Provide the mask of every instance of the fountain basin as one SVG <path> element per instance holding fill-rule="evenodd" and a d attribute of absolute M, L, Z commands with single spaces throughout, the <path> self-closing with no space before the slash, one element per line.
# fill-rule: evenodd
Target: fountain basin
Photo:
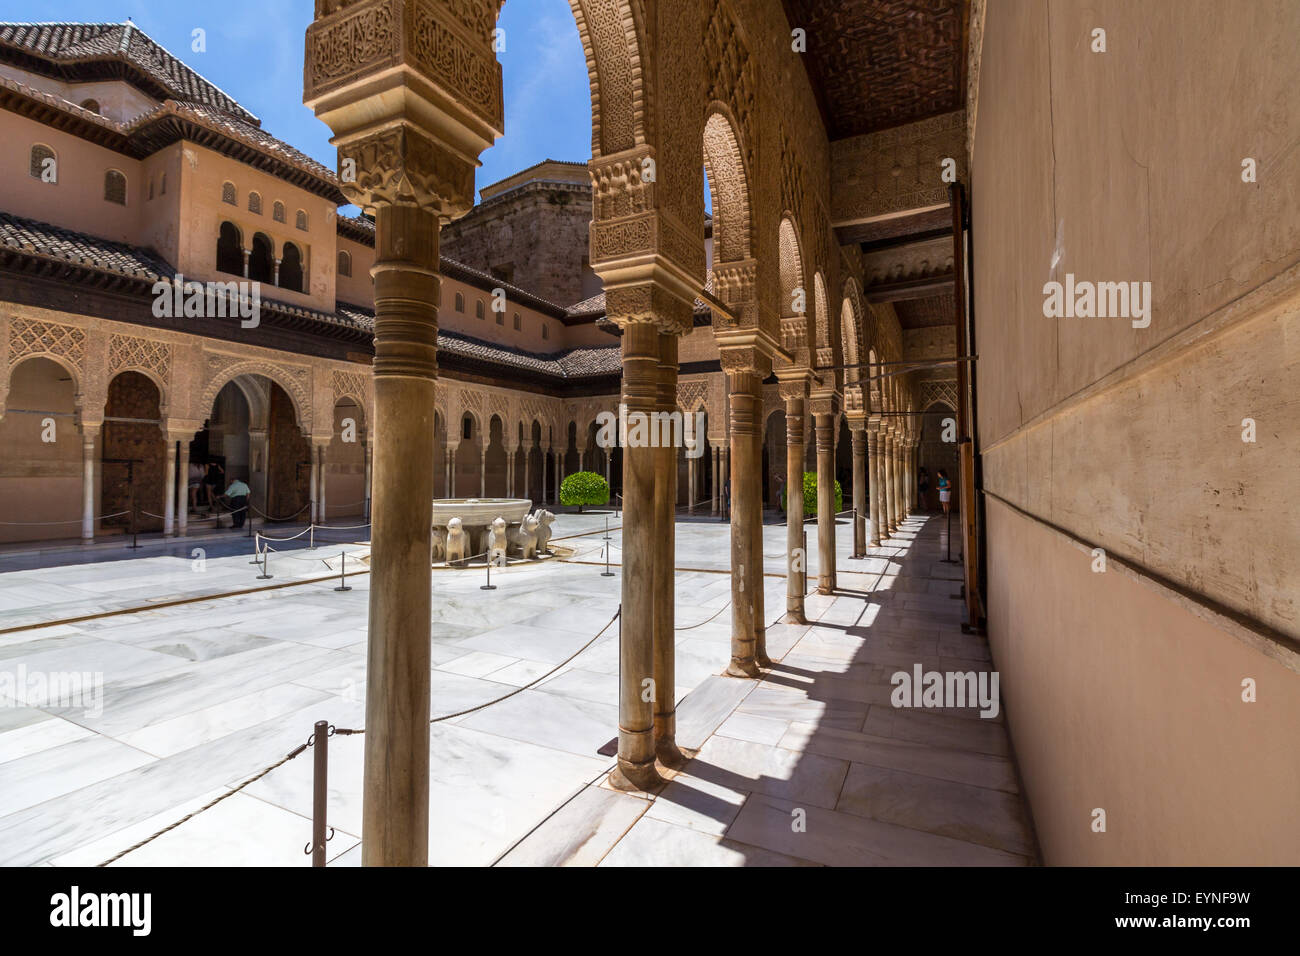
<path fill-rule="evenodd" d="M 505 518 L 508 526 L 519 525 L 532 509 L 532 501 L 527 499 L 487 498 L 457 498 L 453 499 L 434 499 L 433 504 L 432 526 L 444 529 L 450 519 L 458 517 L 465 528 L 490 526 L 497 517 Z"/>

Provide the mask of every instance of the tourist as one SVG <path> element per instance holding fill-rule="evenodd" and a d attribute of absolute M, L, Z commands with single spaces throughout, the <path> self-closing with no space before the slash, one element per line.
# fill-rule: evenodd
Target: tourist
<path fill-rule="evenodd" d="M 928 510 L 928 504 L 927 497 L 929 485 L 929 476 L 926 468 L 923 466 L 919 468 L 918 476 L 919 504 L 922 511 Z"/>
<path fill-rule="evenodd" d="M 201 462 L 191 461 L 188 467 L 187 483 L 189 507 L 191 512 L 196 511 L 199 504 L 199 498 L 203 487 L 205 471 Z"/>
<path fill-rule="evenodd" d="M 224 481 L 224 468 L 218 463 L 213 461 L 208 463 L 204 482 L 206 498 L 211 510 L 216 507 L 216 499 L 221 494 L 220 489 Z"/>
<path fill-rule="evenodd" d="M 945 469 L 938 469 L 938 482 L 939 496 L 943 512 L 945 516 L 949 514 L 950 510 L 950 498 L 951 494 L 950 483 Z"/>
<path fill-rule="evenodd" d="M 232 529 L 242 529 L 247 512 L 248 500 L 250 493 L 250 487 L 240 479 L 236 478 L 231 482 L 224 495 L 228 501 L 232 510 Z"/>

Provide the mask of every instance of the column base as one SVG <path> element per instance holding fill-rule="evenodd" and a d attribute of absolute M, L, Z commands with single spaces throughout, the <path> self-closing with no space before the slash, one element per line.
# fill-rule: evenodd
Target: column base
<path fill-rule="evenodd" d="M 764 668 L 769 669 L 773 666 L 773 662 L 767 655 L 761 655 L 756 658 L 756 663 L 759 668 Z"/>
<path fill-rule="evenodd" d="M 658 763 L 669 769 L 674 770 L 680 769 L 688 760 L 672 737 L 656 740 L 656 756 Z"/>
<path fill-rule="evenodd" d="M 834 588 L 829 586 L 819 585 L 816 592 L 820 595 L 828 596 L 834 594 Z"/>
<path fill-rule="evenodd" d="M 724 676 L 729 676 L 737 678 L 754 678 L 762 675 L 759 666 L 753 658 L 740 660 L 733 658 L 724 672 Z"/>
<path fill-rule="evenodd" d="M 616 768 L 609 774 L 608 781 L 611 787 L 621 791 L 632 792 L 638 791 L 647 792 L 654 791 L 665 782 L 659 773 L 653 760 L 643 764 L 635 764 L 620 757 Z"/>

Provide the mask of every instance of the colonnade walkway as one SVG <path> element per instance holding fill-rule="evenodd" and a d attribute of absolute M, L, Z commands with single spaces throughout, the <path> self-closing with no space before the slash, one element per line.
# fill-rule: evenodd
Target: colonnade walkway
<path fill-rule="evenodd" d="M 710 675 L 679 704 L 677 742 L 695 755 L 657 794 L 626 794 L 597 780 L 576 794 L 500 860 L 501 865 L 1033 865 L 1038 856 L 999 705 L 996 717 L 980 718 L 978 708 L 894 708 L 890 678 L 897 671 L 988 672 L 992 667 L 985 640 L 961 633 L 960 565 L 947 563 L 943 518 L 918 516 L 904 521 L 901 531 L 861 560 L 839 558 L 837 593 L 806 597 L 808 625 L 775 624 L 766 633 L 773 665 L 757 682 Z"/>

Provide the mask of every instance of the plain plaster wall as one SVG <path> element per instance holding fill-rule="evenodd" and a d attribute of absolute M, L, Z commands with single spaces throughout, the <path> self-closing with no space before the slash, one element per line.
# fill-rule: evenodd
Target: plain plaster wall
<path fill-rule="evenodd" d="M 1134 4 L 1110 0 L 1088 5 L 1032 0 L 998 0 L 986 12 L 972 169 L 973 236 L 979 428 L 987 502 L 989 635 L 1041 844 L 1048 863 L 1294 863 L 1300 860 L 1300 751 L 1293 736 L 1300 720 L 1300 519 L 1292 502 L 1300 444 L 1300 102 L 1294 88 L 1300 69 L 1300 5 L 1282 0 Z M 1150 328 L 1133 328 L 1128 318 L 1045 319 L 1043 285 L 1068 274 L 1089 281 L 1151 281 L 1153 306 Z M 1138 577 L 1092 572 L 1092 555 L 1070 539 L 1101 547 L 1137 568 Z M 1239 682 L 1249 675 L 1260 681 L 1260 702 L 1241 703 Z M 1090 832 L 1092 808 L 1109 810 L 1109 834 Z M 1206 607 L 1238 615 L 1255 639 L 1243 640 L 1231 622 Z M 1245 157 L 1257 160 L 1257 183 L 1241 181 Z M 1107 52 L 1091 52 L 1093 29 L 1106 29 Z M 1244 418 L 1256 421 L 1257 443 L 1242 442 Z"/>

